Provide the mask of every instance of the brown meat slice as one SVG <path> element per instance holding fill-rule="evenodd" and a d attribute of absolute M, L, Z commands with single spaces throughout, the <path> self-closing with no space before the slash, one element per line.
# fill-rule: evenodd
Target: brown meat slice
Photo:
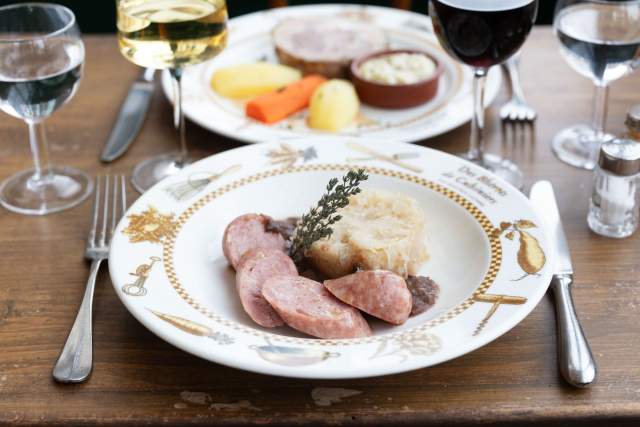
<path fill-rule="evenodd" d="M 278 220 L 272 219 L 268 222 L 266 226 L 266 230 L 270 232 L 276 232 L 280 233 L 283 238 L 287 241 L 291 240 L 294 232 L 297 225 L 301 218 L 295 217 L 290 217 L 283 220 Z"/>
<path fill-rule="evenodd" d="M 418 315 L 428 310 L 436 303 L 440 293 L 440 287 L 431 278 L 423 276 L 408 276 L 406 280 L 407 286 L 412 295 L 412 305 L 411 316 Z"/>
<path fill-rule="evenodd" d="M 372 332 L 368 324 L 359 311 L 333 297 L 324 287 L 321 283 L 303 277 L 277 276 L 266 281 L 263 286 L 262 293 L 265 298 L 278 313 L 288 326 L 302 332 L 319 338 L 334 339 L 355 338 L 371 336 Z"/>
<path fill-rule="evenodd" d="M 357 20 L 333 16 L 330 20 L 325 17 L 302 17 L 285 19 L 273 30 L 272 35 L 276 53 L 280 62 L 299 69 L 305 74 L 321 74 L 328 78 L 349 78 L 349 65 L 354 59 L 373 52 L 384 50 L 387 46 L 387 41 L 383 30 L 374 25 Z"/>
<path fill-rule="evenodd" d="M 237 270 L 242 257 L 249 249 L 268 248 L 284 251 L 286 248 L 285 239 L 277 232 L 270 232 L 265 229 L 271 219 L 269 216 L 258 214 L 245 214 L 234 219 L 226 228 L 223 239 L 223 253 L 233 268 Z"/>
<path fill-rule="evenodd" d="M 394 324 L 401 324 L 405 322 L 410 314 L 412 306 L 412 297 L 403 278 L 389 271 L 381 270 L 374 270 L 370 271 L 360 271 L 337 279 L 324 281 L 324 286 L 336 297 L 342 301 L 355 307 L 373 316 Z"/>
<path fill-rule="evenodd" d="M 258 324 L 265 327 L 275 327 L 285 324 L 282 320 L 262 295 L 262 288 L 265 281 L 274 276 L 297 276 L 297 269 L 291 258 L 279 250 L 273 249 L 258 248 L 249 250 L 241 259 L 236 276 L 236 285 L 242 305 L 247 314 Z"/>

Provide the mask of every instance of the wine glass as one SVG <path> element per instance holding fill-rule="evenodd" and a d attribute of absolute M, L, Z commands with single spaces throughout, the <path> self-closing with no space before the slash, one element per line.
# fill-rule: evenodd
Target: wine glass
<path fill-rule="evenodd" d="M 116 0 L 118 33 L 120 51 L 129 61 L 144 67 L 158 69 L 169 69 L 172 78 L 174 91 L 174 125 L 179 133 L 180 151 L 150 158 L 138 164 L 133 170 L 132 184 L 138 191 L 143 192 L 165 177 L 173 175 L 190 163 L 186 146 L 185 123 L 182 108 L 182 92 L 181 81 L 184 67 L 202 62 L 214 57 L 224 49 L 227 39 L 227 8 L 224 0 Z"/>
<path fill-rule="evenodd" d="M 471 66 L 474 71 L 474 108 L 469 151 L 463 157 L 493 172 L 518 188 L 522 187 L 523 176 L 518 166 L 511 161 L 483 152 L 484 140 L 484 95 L 486 78 L 489 68 L 505 61 L 519 50 L 529 34 L 537 15 L 539 0 L 430 0 L 429 11 L 438 40 L 448 54 L 457 60 Z"/>
<path fill-rule="evenodd" d="M 93 181 L 84 173 L 70 167 L 55 167 L 50 165 L 44 120 L 74 96 L 81 78 L 85 53 L 74 15 L 68 8 L 59 5 L 40 3 L 28 3 L 0 7 L 0 109 L 6 113 L 25 121 L 28 126 L 30 143 L 35 167 L 31 170 L 20 172 L 6 180 L 0 186 L 0 202 L 5 208 L 21 214 L 42 215 L 60 211 L 80 204 L 93 190 Z"/>
<path fill-rule="evenodd" d="M 553 150 L 560 160 L 573 166 L 592 170 L 596 164 L 601 143 L 615 138 L 604 131 L 607 111 L 608 88 L 610 83 L 631 73 L 640 66 L 640 1 L 574 0 L 559 0 L 556 7 L 554 21 L 555 32 L 560 42 L 562 55 L 574 70 L 593 81 L 596 87 L 591 125 L 576 125 L 560 131 L 551 142 Z"/>

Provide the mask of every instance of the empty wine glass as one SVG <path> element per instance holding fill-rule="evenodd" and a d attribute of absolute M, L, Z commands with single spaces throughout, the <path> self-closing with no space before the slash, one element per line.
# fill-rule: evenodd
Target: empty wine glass
<path fill-rule="evenodd" d="M 594 169 L 601 144 L 614 138 L 605 131 L 609 83 L 631 73 L 640 66 L 640 1 L 576 0 L 559 0 L 556 7 L 554 22 L 555 32 L 560 42 L 562 55 L 572 68 L 582 75 L 592 80 L 596 88 L 591 125 L 577 125 L 564 129 L 555 136 L 552 142 L 553 152 L 564 162 L 580 168 Z"/>
<path fill-rule="evenodd" d="M 143 67 L 169 70 L 172 78 L 174 91 L 174 125 L 178 129 L 180 142 L 180 151 L 157 156 L 146 160 L 136 166 L 133 171 L 132 184 L 139 192 L 144 192 L 159 181 L 178 172 L 190 163 L 186 144 L 185 125 L 182 107 L 182 93 L 181 82 L 184 68 L 211 59 L 225 48 L 227 40 L 227 10 L 225 0 L 116 0 L 119 44 L 121 53 L 130 61 Z"/>
<path fill-rule="evenodd" d="M 35 168 L 21 172 L 4 181 L 0 187 L 0 203 L 9 210 L 23 214 L 42 215 L 63 210 L 77 205 L 91 193 L 93 187 L 92 180 L 84 173 L 68 167 L 54 167 L 49 164 L 49 156 L 44 125 L 44 120 L 74 96 L 81 78 L 84 59 L 84 48 L 74 14 L 67 8 L 59 5 L 40 3 L 27 3 L 0 7 L 0 110 L 25 121 L 28 125 L 30 142 Z"/>
<path fill-rule="evenodd" d="M 474 109 L 469 150 L 463 157 L 483 167 L 501 177 L 518 188 L 522 188 L 523 176 L 518 166 L 512 162 L 494 155 L 484 154 L 484 95 L 486 78 L 489 68 L 505 61 L 519 50 L 529 34 L 537 15 L 538 0 L 430 0 L 429 11 L 438 40 L 443 47 L 453 58 L 472 67 L 474 71 Z"/>

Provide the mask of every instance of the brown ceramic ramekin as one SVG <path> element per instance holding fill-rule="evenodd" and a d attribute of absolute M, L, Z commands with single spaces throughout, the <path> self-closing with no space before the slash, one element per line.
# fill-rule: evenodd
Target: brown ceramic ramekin
<path fill-rule="evenodd" d="M 440 78 L 444 71 L 444 66 L 437 58 L 425 52 L 417 50 L 399 50 L 380 51 L 372 54 L 366 55 L 353 61 L 350 68 L 352 81 L 361 101 L 375 107 L 391 109 L 400 109 L 414 107 L 425 103 L 436 96 Z M 399 53 L 405 53 L 425 55 L 436 64 L 436 69 L 432 76 L 424 80 L 410 84 L 386 84 L 367 80 L 360 76 L 359 69 L 364 62 L 377 57 L 390 55 Z"/>

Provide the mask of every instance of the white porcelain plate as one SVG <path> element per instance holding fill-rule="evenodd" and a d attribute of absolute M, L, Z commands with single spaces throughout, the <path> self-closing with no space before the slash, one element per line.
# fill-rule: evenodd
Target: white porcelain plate
<path fill-rule="evenodd" d="M 271 30 L 284 19 L 293 16 L 323 16 L 327 19 L 336 16 L 346 16 L 367 21 L 384 29 L 391 48 L 419 49 L 427 52 L 440 59 L 445 67 L 438 94 L 433 100 L 419 107 L 400 110 L 379 109 L 366 106 L 361 107 L 361 118 L 357 124 L 331 137 L 343 140 L 356 138 L 369 139 L 386 139 L 404 142 L 420 141 L 449 131 L 469 121 L 472 115 L 472 71 L 449 57 L 440 47 L 432 30 L 431 22 L 427 16 L 401 10 L 371 6 L 337 5 L 313 5 L 272 9 L 235 18 L 230 21 L 228 46 L 220 55 L 211 61 L 186 69 L 183 79 L 184 101 L 184 111 L 188 118 L 205 128 L 238 140 L 250 143 L 292 139 L 326 138 L 327 133 L 310 129 L 306 124 L 306 110 L 274 125 L 266 125 L 245 117 L 243 104 L 219 96 L 211 89 L 210 80 L 215 70 L 222 67 L 264 60 L 277 62 L 271 38 Z M 501 74 L 497 67 L 489 73 L 486 97 L 487 105 L 495 98 L 500 88 Z M 170 76 L 166 71 L 161 79 L 165 94 L 172 100 L 172 88 Z"/>
<path fill-rule="evenodd" d="M 316 140 L 312 142 L 270 143 L 243 147 L 206 158 L 152 188 L 135 202 L 116 230 L 109 259 L 110 273 L 116 292 L 130 312 L 152 332 L 181 349 L 217 363 L 266 374 L 310 378 L 344 378 L 383 375 L 427 367 L 462 355 L 490 342 L 516 325 L 533 309 L 543 295 L 550 280 L 553 255 L 529 201 L 515 189 L 489 173 L 461 159 L 433 150 L 404 143 L 378 142 L 365 145 L 358 141 Z M 418 201 L 428 220 L 426 245 L 432 258 L 422 266 L 421 274 L 430 276 L 441 286 L 441 296 L 433 308 L 397 327 L 371 320 L 374 336 L 365 339 L 325 340 L 307 337 L 287 327 L 268 329 L 257 326 L 244 312 L 235 291 L 235 275 L 223 256 L 221 242 L 226 224 L 243 213 L 263 213 L 278 218 L 303 215 L 319 198 L 330 178 L 342 176 L 349 168 L 367 167 L 370 177 L 363 186 L 407 194 Z"/>

